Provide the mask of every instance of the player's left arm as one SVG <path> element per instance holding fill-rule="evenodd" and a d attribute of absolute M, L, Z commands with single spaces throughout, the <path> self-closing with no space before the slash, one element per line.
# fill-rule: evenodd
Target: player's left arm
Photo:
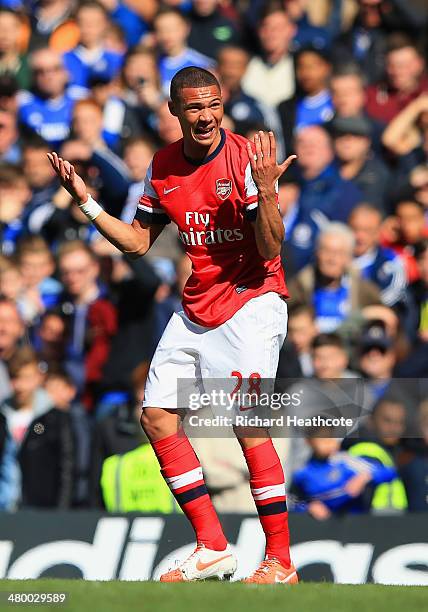
<path fill-rule="evenodd" d="M 264 259 L 271 260 L 280 254 L 282 243 L 284 239 L 284 227 L 278 207 L 275 185 L 280 176 L 284 173 L 296 157 L 295 155 L 290 156 L 281 164 L 277 164 L 276 151 L 276 142 L 273 132 L 265 133 L 261 131 L 254 136 L 255 154 L 250 142 L 247 143 L 247 150 L 252 176 L 258 190 L 258 204 L 256 220 L 253 224 L 258 252 Z"/>

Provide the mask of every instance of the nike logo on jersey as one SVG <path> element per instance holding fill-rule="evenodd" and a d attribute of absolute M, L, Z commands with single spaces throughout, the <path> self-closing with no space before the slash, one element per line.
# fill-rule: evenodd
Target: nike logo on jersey
<path fill-rule="evenodd" d="M 181 187 L 182 186 L 175 186 L 175 187 L 168 189 L 164 188 L 164 195 L 165 195 Z"/>
<path fill-rule="evenodd" d="M 198 571 L 202 571 L 214 565 L 219 562 L 232 556 L 232 555 L 229 554 L 218 558 L 212 561 L 208 562 L 205 563 L 200 560 L 198 560 L 196 564 L 196 568 Z"/>

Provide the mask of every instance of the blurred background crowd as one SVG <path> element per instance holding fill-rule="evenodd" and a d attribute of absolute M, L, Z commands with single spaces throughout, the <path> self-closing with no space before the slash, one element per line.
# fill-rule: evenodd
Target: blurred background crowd
<path fill-rule="evenodd" d="M 178 512 L 139 425 L 139 413 L 150 359 L 170 315 L 180 308 L 180 296 L 191 269 L 170 224 L 147 256 L 130 262 L 100 236 L 59 185 L 46 156 L 51 149 L 73 162 L 92 194 L 108 212 L 128 222 L 132 221 L 148 164 L 157 149 L 182 137 L 177 119 L 169 114 L 167 103 L 170 80 L 177 70 L 194 64 L 215 72 L 222 85 L 225 104 L 224 126 L 249 138 L 260 128 L 275 131 L 281 157 L 294 151 L 299 159 L 279 183 L 280 206 L 287 234 L 282 257 L 290 292 L 288 338 L 282 350 L 278 378 L 318 379 L 363 379 L 368 412 L 356 439 L 340 441 L 330 431 L 308 430 L 305 439 L 276 439 L 290 489 L 290 508 L 321 519 L 342 512 L 400 512 L 428 510 L 428 395 L 423 383 L 428 374 L 428 8 L 424 0 L 0 0 L 0 508 L 104 508 L 110 511 Z M 243 460 L 235 440 L 195 439 L 217 509 L 227 512 L 254 512 Z M 410 422 L 417 432 L 410 436 Z"/>

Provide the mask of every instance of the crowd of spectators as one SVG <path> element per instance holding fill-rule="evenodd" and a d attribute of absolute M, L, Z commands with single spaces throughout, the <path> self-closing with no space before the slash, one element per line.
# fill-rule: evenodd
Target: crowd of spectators
<path fill-rule="evenodd" d="M 221 81 L 225 107 L 224 127 L 249 138 L 259 129 L 274 130 L 281 157 L 294 151 L 298 160 L 280 180 L 279 198 L 286 234 L 282 258 L 290 293 L 289 335 L 281 352 L 278 379 L 302 379 L 322 385 L 328 378 L 364 381 L 366 418 L 359 424 L 357 436 L 341 441 L 328 430 L 309 430 L 299 439 L 277 439 L 290 486 L 290 507 L 322 519 L 339 512 L 428 510 L 428 358 L 428 9 L 422 0 L 0 0 L 0 509 L 103 507 L 112 511 L 177 511 L 137 421 L 150 359 L 170 315 L 180 308 L 180 295 L 191 270 L 171 223 L 145 258 L 131 262 L 104 239 L 71 200 L 54 175 L 46 154 L 53 149 L 73 163 L 93 196 L 110 213 L 131 223 L 147 168 L 155 150 L 182 137 L 177 119 L 168 112 L 167 100 L 172 76 L 180 69 L 194 64 L 213 71 Z M 235 440 L 198 439 L 195 444 L 205 466 L 207 482 L 219 510 L 253 512 L 245 469 Z"/>

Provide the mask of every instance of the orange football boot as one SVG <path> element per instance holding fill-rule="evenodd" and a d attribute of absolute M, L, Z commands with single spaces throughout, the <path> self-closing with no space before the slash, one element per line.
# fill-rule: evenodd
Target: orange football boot
<path fill-rule="evenodd" d="M 198 544 L 193 553 L 178 567 L 167 572 L 160 577 L 160 582 L 178 582 L 204 580 L 214 578 L 218 578 L 219 580 L 230 579 L 236 571 L 237 561 L 229 544 L 224 551 L 216 551 L 208 549 L 202 544 Z"/>
<path fill-rule="evenodd" d="M 292 563 L 288 569 L 283 566 L 277 558 L 266 558 L 253 573 L 251 576 L 243 580 L 244 583 L 255 584 L 274 584 L 278 583 L 285 584 L 296 584 L 299 582 L 296 569 Z"/>

